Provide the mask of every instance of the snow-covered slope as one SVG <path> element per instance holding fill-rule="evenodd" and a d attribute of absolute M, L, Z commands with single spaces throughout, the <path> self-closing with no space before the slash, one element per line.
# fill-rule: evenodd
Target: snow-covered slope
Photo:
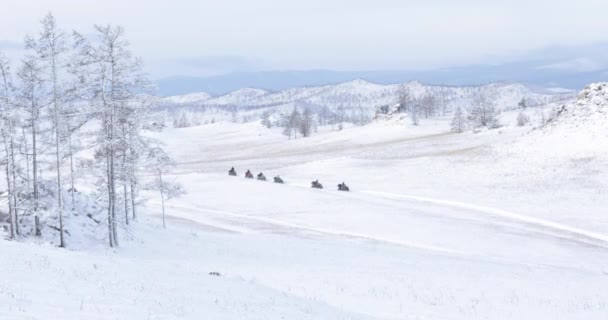
<path fill-rule="evenodd" d="M 535 105 L 573 98 L 575 93 L 566 91 L 554 92 L 550 90 L 535 90 L 524 85 L 515 83 L 493 83 L 488 85 L 463 87 L 425 85 L 416 81 L 409 82 L 404 84 L 385 85 L 375 84 L 361 79 L 348 82 L 328 86 L 294 88 L 276 92 L 269 92 L 264 90 L 247 88 L 238 90 L 222 96 L 208 99 L 192 99 L 187 96 L 182 101 L 177 97 L 170 98 L 174 104 L 184 106 L 229 106 L 243 108 L 283 107 L 292 104 L 311 105 L 329 108 L 334 111 L 341 107 L 345 110 L 365 110 L 370 114 L 380 105 L 394 104 L 400 88 L 407 88 L 414 97 L 420 97 L 426 94 L 433 94 L 439 104 L 445 104 L 448 108 L 457 105 L 469 105 L 474 95 L 481 94 L 488 96 L 500 109 L 514 109 L 522 98 L 526 99 L 529 105 Z"/>
<path fill-rule="evenodd" d="M 520 139 L 506 150 L 512 154 L 524 154 L 531 159 L 535 159 L 540 162 L 545 162 L 551 159 L 563 161 L 591 161 L 601 159 L 608 160 L 608 83 L 596 83 L 588 86 L 579 94 L 576 101 L 563 105 L 555 118 L 545 126 Z"/>
<path fill-rule="evenodd" d="M 544 132 L 551 133 L 568 130 L 571 131 L 582 131 L 589 135 L 604 139 L 608 138 L 608 83 L 595 83 L 589 85 L 579 94 L 576 102 L 564 106 L 558 117 L 544 128 Z"/>
<path fill-rule="evenodd" d="M 243 88 L 221 96 L 205 101 L 205 104 L 210 105 L 246 105 L 247 103 L 267 94 L 269 93 L 265 90 L 252 88 Z"/>
<path fill-rule="evenodd" d="M 568 116 L 521 139 L 528 146 L 526 158 L 496 157 L 491 147 L 500 148 L 532 128 L 507 125 L 497 130 L 449 134 L 449 118 L 430 119 L 417 126 L 395 126 L 380 122 L 333 131 L 327 126 L 307 139 L 287 140 L 277 128 L 268 129 L 256 123 L 221 122 L 149 133 L 163 142 L 178 167 L 165 178 L 182 183 L 188 194 L 166 201 L 167 229 L 162 229 L 160 199 L 151 191 L 141 191 L 147 201 L 134 225 L 117 251 L 96 247 L 83 251 L 71 251 L 34 244 L 0 241 L 0 270 L 8 276 L 0 277 L 0 319 L 48 319 L 49 314 L 61 319 L 285 319 L 302 320 L 325 319 L 450 319 L 457 320 L 498 319 L 536 320 L 540 319 L 603 320 L 608 312 L 608 219 L 605 214 L 608 170 L 579 161 L 560 167 L 527 161 L 530 154 L 541 154 L 527 139 L 533 135 L 544 136 L 587 118 L 587 111 L 601 108 L 585 104 Z M 272 176 L 280 174 L 286 183 L 282 185 L 242 178 L 246 169 Z M 310 189 L 310 180 L 319 179 L 326 186 L 324 190 Z M 344 181 L 352 188 L 348 193 L 335 190 L 337 183 Z M 233 165 L 240 176 L 230 177 L 225 172 Z M 603 89 L 583 98 L 593 102 Z M 504 112 L 502 116 L 513 116 L 518 112 Z"/>
<path fill-rule="evenodd" d="M 167 104 L 186 105 L 197 103 L 200 103 L 207 100 L 211 98 L 211 95 L 205 92 L 199 92 L 183 95 L 172 96 L 166 97 L 161 99 L 161 103 Z"/>

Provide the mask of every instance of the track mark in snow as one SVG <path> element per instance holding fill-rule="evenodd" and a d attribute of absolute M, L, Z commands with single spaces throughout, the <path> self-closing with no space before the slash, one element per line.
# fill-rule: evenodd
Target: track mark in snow
<path fill-rule="evenodd" d="M 185 205 L 178 205 L 170 204 L 170 208 L 180 209 L 205 213 L 219 214 L 220 215 L 234 217 L 241 219 L 249 220 L 288 228 L 307 231 L 322 234 L 341 237 L 347 237 L 380 242 L 423 250 L 462 256 L 471 256 L 471 254 L 466 252 L 444 248 L 442 247 L 425 245 L 404 241 L 400 241 L 362 234 L 358 233 L 348 232 L 305 226 L 277 220 L 272 218 L 256 217 L 220 210 L 205 208 L 197 208 Z M 221 228 L 225 228 L 227 227 L 214 225 Z M 204 224 L 208 224 L 207 222 L 203 222 Z"/>
<path fill-rule="evenodd" d="M 585 242 L 589 244 L 598 245 L 608 249 L 608 236 L 606 235 L 593 232 L 550 221 L 532 217 L 499 209 L 460 202 L 448 200 L 443 200 L 417 196 L 390 193 L 373 191 L 360 191 L 363 193 L 376 196 L 380 196 L 385 198 L 400 199 L 404 199 L 452 207 L 470 210 L 502 217 L 510 219 L 559 231 L 575 237 L 568 237 L 568 239 Z M 587 241 L 582 240 L 587 238 Z"/>

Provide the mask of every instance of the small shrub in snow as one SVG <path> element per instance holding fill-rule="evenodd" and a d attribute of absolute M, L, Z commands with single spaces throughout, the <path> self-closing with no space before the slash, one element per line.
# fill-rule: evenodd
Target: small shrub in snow
<path fill-rule="evenodd" d="M 522 111 L 520 111 L 517 117 L 517 125 L 519 126 L 523 126 L 527 125 L 530 121 L 529 117 Z"/>

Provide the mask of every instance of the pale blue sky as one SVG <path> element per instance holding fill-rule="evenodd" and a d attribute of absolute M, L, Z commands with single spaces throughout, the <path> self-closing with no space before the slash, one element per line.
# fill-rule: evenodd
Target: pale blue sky
<path fill-rule="evenodd" d="M 563 62 L 548 61 L 547 67 L 592 69 L 605 67 L 604 55 L 598 53 L 608 41 L 608 0 L 527 0 L 494 1 L 470 0 L 374 0 L 309 0 L 305 1 L 261 0 L 254 1 L 240 0 L 209 1 L 193 0 L 107 0 L 103 1 L 69 0 L 3 0 L 3 14 L 0 20 L 0 49 L 14 52 L 25 34 L 36 32 L 39 20 L 50 10 L 55 14 L 61 27 L 67 30 L 76 29 L 86 33 L 93 23 L 111 23 L 125 25 L 135 53 L 143 57 L 153 77 L 176 75 L 209 75 L 237 71 L 326 69 L 338 70 L 421 69 L 483 63 L 502 63 L 534 54 L 542 59 L 542 53 L 551 54 L 542 48 L 560 46 L 559 50 L 571 51 Z M 586 48 L 584 53 L 571 48 Z"/>

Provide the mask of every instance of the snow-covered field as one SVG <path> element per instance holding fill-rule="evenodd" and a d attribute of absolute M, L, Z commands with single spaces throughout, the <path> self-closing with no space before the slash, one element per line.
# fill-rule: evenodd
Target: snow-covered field
<path fill-rule="evenodd" d="M 537 153 L 561 148 L 537 144 L 536 131 L 511 125 L 517 113 L 504 112 L 501 129 L 459 134 L 449 133 L 449 118 L 423 121 L 420 127 L 382 123 L 336 131 L 326 128 L 309 138 L 289 141 L 276 129 L 267 129 L 258 124 L 218 123 L 155 133 L 178 163 L 172 179 L 179 181 L 189 193 L 167 203 L 167 230 L 163 230 L 160 221 L 160 202 L 150 193 L 145 215 L 120 249 L 92 248 L 86 252 L 62 250 L 51 247 L 2 241 L 0 261 L 0 319 L 605 319 L 608 312 L 608 209 L 608 156 L 565 154 L 544 158 Z M 286 185 L 243 179 L 246 170 L 263 171 L 269 179 L 280 173 Z M 336 185 L 344 180 L 352 189 L 349 193 L 336 191 Z M 310 189 L 310 181 L 317 179 L 326 186 L 324 190 Z M 231 178 L 226 172 L 234 165 L 240 176 Z"/>

